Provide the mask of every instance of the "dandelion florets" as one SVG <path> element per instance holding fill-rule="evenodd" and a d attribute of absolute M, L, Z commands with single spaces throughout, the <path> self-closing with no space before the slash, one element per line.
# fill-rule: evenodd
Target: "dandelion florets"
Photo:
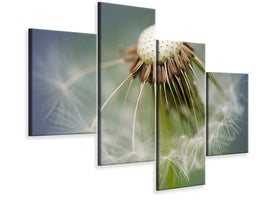
<path fill-rule="evenodd" d="M 156 56 L 155 52 L 156 46 L 155 32 L 155 28 L 154 24 L 143 31 L 139 37 L 138 41 L 137 50 L 140 59 L 142 59 L 145 63 L 146 64 L 152 64 L 156 62 Z M 182 48 L 183 43 L 181 42 L 177 42 L 166 40 L 164 41 L 159 41 L 159 45 L 158 58 L 158 64 L 162 64 L 167 61 L 168 56 L 173 58 L 174 54 L 179 53 Z"/>
<path fill-rule="evenodd" d="M 137 47 L 137 54 L 138 54 L 140 59 L 144 61 L 145 64 L 151 64 L 155 63 L 156 59 L 156 55 L 155 51 L 156 47 L 155 30 L 155 26 L 153 25 L 144 30 L 139 37 Z"/>

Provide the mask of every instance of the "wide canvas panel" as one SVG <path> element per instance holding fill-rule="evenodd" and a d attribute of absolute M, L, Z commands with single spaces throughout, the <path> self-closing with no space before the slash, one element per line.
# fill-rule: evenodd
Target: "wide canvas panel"
<path fill-rule="evenodd" d="M 211 156 L 214 155 L 232 154 L 239 153 L 248 153 L 248 74 L 223 73 L 219 73 L 209 72 L 207 75 L 207 155 Z"/>
<path fill-rule="evenodd" d="M 35 29 L 30 29 L 29 32 L 29 136 L 55 135 L 70 134 L 91 133 L 95 132 L 95 128 L 90 128 L 96 117 L 96 34 L 88 34 L 68 32 L 55 31 Z"/>
<path fill-rule="evenodd" d="M 155 146 L 154 120 L 155 116 L 154 107 L 155 93 L 153 84 L 141 78 L 140 72 L 144 64 L 139 57 L 138 43 L 139 37 L 142 31 L 155 24 L 155 10 L 151 9 L 104 3 L 99 3 L 98 6 L 98 100 L 98 164 L 103 165 L 136 162 L 155 160 Z M 154 38 L 146 38 L 154 41 L 154 55 L 155 53 L 155 42 Z"/>
<path fill-rule="evenodd" d="M 205 127 L 205 101 L 206 97 L 205 84 L 205 45 L 201 44 L 171 41 L 166 40 L 157 42 L 157 108 L 156 112 L 157 120 L 157 141 L 156 164 L 156 185 L 157 190 L 163 190 L 205 184 Z"/>

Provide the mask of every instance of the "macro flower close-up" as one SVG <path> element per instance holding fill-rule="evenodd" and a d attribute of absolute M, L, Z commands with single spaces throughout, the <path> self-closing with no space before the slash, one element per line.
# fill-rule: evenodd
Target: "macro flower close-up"
<path fill-rule="evenodd" d="M 117 6 L 101 3 L 99 9 L 100 16 L 99 29 L 99 58 L 100 62 L 99 69 L 99 121 L 98 126 L 99 134 L 98 159 L 100 165 L 114 164 L 155 160 L 155 126 L 158 126 L 156 151 L 157 169 L 157 189 L 160 190 L 201 184 L 205 184 L 205 45 L 192 43 L 163 40 L 156 42 L 155 35 L 154 14 L 153 10 L 131 7 Z M 134 13 L 135 18 L 128 16 L 130 12 Z M 113 63 L 107 68 L 104 63 Z M 125 18 L 119 18 L 125 13 Z M 110 13 L 117 13 L 114 15 L 110 16 Z M 117 24 L 118 20 L 122 23 Z"/>

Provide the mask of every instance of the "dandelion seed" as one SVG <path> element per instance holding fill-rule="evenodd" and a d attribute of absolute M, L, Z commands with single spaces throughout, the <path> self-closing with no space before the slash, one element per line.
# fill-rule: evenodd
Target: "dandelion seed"
<path fill-rule="evenodd" d="M 235 142 L 237 137 L 243 137 L 240 132 L 241 130 L 242 118 L 247 100 L 247 92 L 242 89 L 247 82 L 244 83 L 242 80 L 244 76 L 242 75 L 212 73 L 207 77 L 211 77 L 208 90 L 209 90 L 209 104 L 208 104 L 211 109 L 209 109 L 208 128 L 208 155 L 217 155 L 224 154 L 229 151 L 229 147 Z"/>

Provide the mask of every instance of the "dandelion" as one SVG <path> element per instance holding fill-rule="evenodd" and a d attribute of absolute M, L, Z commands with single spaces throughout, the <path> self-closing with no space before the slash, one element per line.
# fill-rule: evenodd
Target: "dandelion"
<path fill-rule="evenodd" d="M 158 55 L 158 59 L 156 64 L 156 43 L 153 25 L 144 30 L 139 36 L 137 44 L 121 50 L 121 54 L 125 62 L 131 62 L 128 65 L 129 73 L 124 75 L 113 90 L 106 98 L 101 107 L 102 117 L 105 111 L 105 117 L 109 116 L 109 120 L 105 120 L 105 127 L 102 122 L 101 139 L 101 147 L 100 164 L 110 164 L 139 161 L 154 160 L 154 135 L 153 126 L 155 125 L 154 118 L 154 102 L 157 92 L 159 97 L 159 106 L 158 104 L 160 118 L 159 125 L 160 129 L 159 138 L 159 164 L 158 168 L 159 188 L 177 187 L 191 183 L 191 171 L 196 170 L 203 170 L 205 161 L 205 141 L 204 136 L 205 124 L 205 112 L 203 100 L 198 91 L 202 88 L 202 92 L 204 92 L 204 65 L 201 60 L 197 57 L 194 47 L 190 44 L 185 42 L 163 41 L 159 41 Z M 115 103 L 121 93 L 124 97 L 119 105 Z M 145 122 L 143 123 L 144 118 L 143 114 L 147 116 Z M 145 107 L 149 112 L 141 111 Z M 126 121 L 131 121 L 132 123 L 123 124 Z M 91 127 L 95 126 L 94 122 Z M 115 115 L 119 117 L 114 118 Z"/>

